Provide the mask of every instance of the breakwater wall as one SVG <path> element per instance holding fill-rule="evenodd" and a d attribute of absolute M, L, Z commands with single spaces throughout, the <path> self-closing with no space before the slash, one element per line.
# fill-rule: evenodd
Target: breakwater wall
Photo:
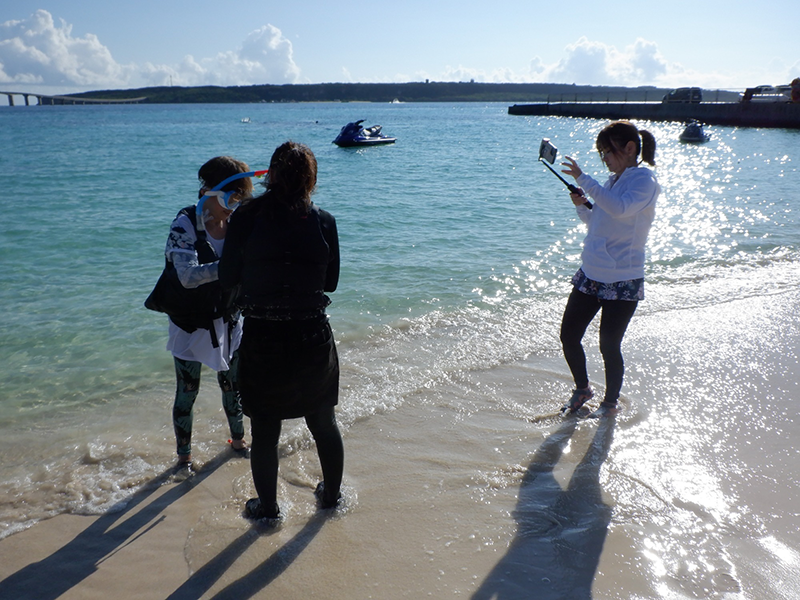
<path fill-rule="evenodd" d="M 673 121 L 683 122 L 693 119 L 705 124 L 751 127 L 800 129 L 800 103 L 764 103 L 754 102 L 682 104 L 678 103 L 626 103 L 559 102 L 555 103 L 516 104 L 507 108 L 510 115 L 553 116 L 561 116 L 606 119 Z"/>

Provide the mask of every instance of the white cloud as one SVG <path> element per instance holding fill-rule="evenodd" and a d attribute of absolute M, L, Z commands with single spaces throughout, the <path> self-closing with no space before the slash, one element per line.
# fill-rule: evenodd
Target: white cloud
<path fill-rule="evenodd" d="M 237 60 L 247 63 L 246 73 L 251 76 L 251 82 L 259 79 L 263 82 L 278 83 L 293 83 L 298 81 L 300 77 L 300 70 L 293 60 L 293 50 L 292 43 L 284 37 L 279 29 L 269 24 L 255 31 L 251 32 L 245 40 Z"/>
<path fill-rule="evenodd" d="M 532 81 L 529 76 L 519 75 L 509 68 L 500 68 L 489 71 L 478 69 L 470 68 L 459 65 L 457 68 L 447 66 L 442 74 L 440 78 L 434 78 L 438 81 L 447 81 L 466 82 L 473 81 L 483 83 L 523 83 Z"/>
<path fill-rule="evenodd" d="M 528 83 L 532 82 L 573 83 L 584 85 L 618 85 L 622 86 L 659 85 L 670 86 L 669 79 L 679 80 L 689 75 L 680 65 L 670 65 L 659 51 L 656 43 L 639 38 L 633 44 L 621 50 L 601 42 L 592 41 L 583 36 L 564 50 L 565 56 L 553 64 L 547 64 L 539 57 L 534 57 L 529 63 L 527 72 L 517 72 L 509 68 L 500 68 L 488 71 L 461 66 L 455 67 L 447 66 L 439 76 L 430 77 L 437 81 L 471 81 L 495 83 Z"/>
<path fill-rule="evenodd" d="M 701 72 L 676 62 L 672 62 L 662 55 L 656 43 L 640 38 L 635 43 L 620 50 L 614 46 L 582 37 L 565 48 L 565 56 L 552 65 L 545 64 L 538 56 L 531 60 L 526 78 L 539 82 L 572 83 L 587 85 L 615 85 L 631 87 L 650 85 L 661 87 L 699 86 L 709 89 L 737 89 L 762 83 L 787 83 L 798 71 L 800 60 L 793 67 L 781 61 L 766 65 L 757 72 Z"/>
<path fill-rule="evenodd" d="M 292 44 L 278 28 L 268 24 L 250 33 L 238 49 L 221 53 L 213 57 L 196 59 L 188 54 L 178 65 L 144 63 L 140 65 L 122 65 L 116 62 L 108 48 L 93 34 L 77 37 L 72 37 L 72 27 L 62 20 L 57 26 L 50 12 L 38 9 L 29 19 L 0 23 L 0 82 L 5 88 L 32 91 L 31 85 L 47 93 L 61 93 L 91 89 L 107 89 L 175 84 L 188 86 L 209 85 L 243 85 L 297 83 L 300 78 L 300 68 L 294 63 Z"/>
<path fill-rule="evenodd" d="M 266 25 L 248 34 L 240 49 L 218 53 L 216 57 L 197 59 L 190 55 L 186 56 L 180 65 L 173 68 L 163 65 L 146 65 L 142 72 L 147 85 L 167 85 L 171 83 L 184 86 L 215 85 L 225 86 L 244 85 L 297 83 L 300 79 L 300 70 L 293 60 L 293 50 L 291 42 L 285 38 L 280 30 L 272 25 Z"/>
<path fill-rule="evenodd" d="M 639 38 L 631 48 L 630 57 L 631 76 L 639 80 L 645 80 L 654 81 L 666 74 L 668 70 L 668 66 L 666 61 L 661 55 L 655 43 Z"/>
<path fill-rule="evenodd" d="M 107 48 L 101 44 L 96 36 L 91 34 L 78 38 L 72 36 L 71 27 L 62 20 L 57 26 L 50 13 L 44 10 L 37 10 L 30 18 L 20 21 L 10 21 L 0 24 L 0 82 L 60 86 L 90 87 L 95 86 L 122 86 L 128 81 L 128 68 L 116 63 Z"/>
<path fill-rule="evenodd" d="M 535 59 L 535 72 L 539 77 L 544 76 L 547 81 L 563 83 L 574 83 L 592 85 L 617 85 L 632 86 L 657 84 L 666 76 L 670 69 L 669 65 L 659 52 L 656 44 L 640 38 L 633 44 L 620 51 L 615 47 L 599 42 L 591 41 L 582 36 L 578 41 L 565 48 L 566 56 L 554 65 L 548 67 L 541 64 L 541 60 Z"/>

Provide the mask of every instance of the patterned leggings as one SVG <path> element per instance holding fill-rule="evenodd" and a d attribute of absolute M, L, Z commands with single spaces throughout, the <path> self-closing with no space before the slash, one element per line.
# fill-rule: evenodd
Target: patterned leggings
<path fill-rule="evenodd" d="M 178 455 L 183 456 L 191 454 L 191 441 L 194 404 L 199 392 L 201 367 L 202 363 L 195 361 L 188 361 L 174 357 L 177 382 L 176 393 L 173 408 L 173 421 Z M 241 440 L 244 436 L 243 414 L 236 376 L 238 361 L 238 350 L 232 358 L 230 370 L 217 372 L 217 377 L 219 385 L 222 391 L 222 403 L 228 422 L 232 439 Z"/>

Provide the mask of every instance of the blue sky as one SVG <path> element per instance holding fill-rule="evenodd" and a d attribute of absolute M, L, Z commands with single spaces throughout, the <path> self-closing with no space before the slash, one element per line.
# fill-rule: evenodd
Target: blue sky
<path fill-rule="evenodd" d="M 764 84 L 783 84 L 800 75 L 800 4 L 797 0 L 750 2 L 736 0 L 604 1 L 541 2 L 537 0 L 505 0 L 501 2 L 348 0 L 291 2 L 179 0 L 138 0 L 131 2 L 100 0 L 14 0 L 0 9 L 0 90 L 54 93 L 164 85 L 242 85 L 278 83 L 450 81 L 517 82 L 562 82 L 578 84 L 675 87 L 693 85 L 709 88 L 735 89 Z"/>

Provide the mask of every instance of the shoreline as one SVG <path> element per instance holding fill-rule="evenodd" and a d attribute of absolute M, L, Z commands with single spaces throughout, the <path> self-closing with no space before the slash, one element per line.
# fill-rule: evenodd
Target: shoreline
<path fill-rule="evenodd" d="M 33 92 L 11 91 L 0 91 L 0 96 L 7 95 L 13 104 L 13 96 L 23 96 L 25 105 L 29 104 L 28 95 L 37 98 L 39 105 L 95 102 L 172 104 L 177 103 L 294 103 L 327 102 L 420 103 L 430 102 L 445 103 L 474 102 L 540 102 L 561 97 L 578 98 L 585 101 L 659 101 L 671 89 L 652 86 L 632 87 L 547 83 L 438 82 L 426 80 L 414 82 L 392 83 L 343 83 L 269 84 L 242 86 L 156 86 L 130 89 L 96 90 L 57 95 Z M 738 101 L 739 91 L 715 89 L 706 91 L 707 95 L 713 93 L 718 100 Z"/>
<path fill-rule="evenodd" d="M 331 514 L 317 511 L 312 493 L 320 474 L 314 448 L 286 449 L 280 463 L 279 500 L 286 519 L 274 530 L 242 518 L 243 503 L 253 492 L 248 463 L 227 452 L 199 454 L 199 474 L 182 482 L 165 474 L 133 495 L 122 511 L 91 517 L 60 515 L 0 541 L 0 588 L 12 598 L 106 598 L 110 593 L 127 598 L 248 598 L 311 597 L 392 599 L 431 597 L 512 597 L 563 598 L 788 597 L 800 590 L 800 518 L 794 508 L 797 497 L 799 420 L 785 416 L 784 400 L 798 376 L 797 341 L 800 337 L 794 311 L 800 292 L 637 316 L 626 339 L 629 368 L 619 418 L 599 421 L 558 417 L 558 407 L 571 388 L 561 357 L 537 356 L 488 369 L 464 371 L 432 387 L 410 392 L 399 407 L 353 422 L 344 433 L 346 457 L 343 508 Z M 593 368 L 599 360 L 595 340 L 586 345 Z M 726 398 L 715 396 L 725 381 Z"/>
<path fill-rule="evenodd" d="M 225 454 L 208 460 L 194 477 L 179 483 L 165 475 L 135 493 L 122 511 L 95 517 L 60 515 L 0 541 L 3 564 L 0 585 L 15 598 L 98 598 L 112 592 L 125 598 L 266 597 L 302 597 L 327 592 L 331 598 L 413 598 L 439 590 L 445 595 L 501 585 L 495 573 L 515 532 L 516 491 L 526 475 L 553 460 L 547 452 L 539 451 L 509 470 L 489 474 L 496 483 L 472 481 L 471 467 L 459 467 L 458 451 L 441 447 L 441 434 L 458 437 L 464 413 L 423 400 L 350 428 L 346 437 L 347 455 L 360 458 L 346 467 L 344 507 L 332 513 L 315 510 L 312 492 L 316 473 L 308 473 L 304 464 L 316 461 L 313 448 L 281 459 L 281 498 L 286 520 L 274 530 L 242 518 L 241 509 L 251 487 L 248 465 Z M 571 439 L 589 448 L 597 437 L 595 424 L 569 419 L 547 436 L 539 424 L 523 425 L 520 441 L 527 447 L 552 437 L 560 448 Z M 519 429 L 519 419 L 498 410 L 474 425 L 480 432 Z M 573 466 L 567 462 L 553 474 L 568 479 Z M 545 590 L 558 582 L 552 573 L 541 577 Z M 597 487 L 600 462 L 595 462 L 596 476 L 587 485 Z M 495 452 L 487 446 L 479 451 L 487 459 Z M 462 483 L 453 489 L 443 480 L 452 478 Z M 516 366 L 501 378 L 520 375 Z M 613 420 L 599 429 L 613 431 Z M 140 580 L 139 573 L 147 573 L 147 585 Z"/>

